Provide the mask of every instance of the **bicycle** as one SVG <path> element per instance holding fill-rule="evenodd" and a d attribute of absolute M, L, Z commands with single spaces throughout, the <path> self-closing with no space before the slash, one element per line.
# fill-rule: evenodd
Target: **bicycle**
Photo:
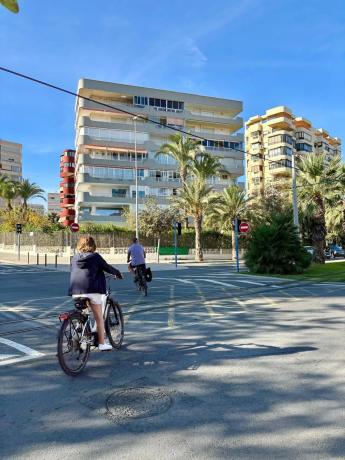
<path fill-rule="evenodd" d="M 143 292 L 144 296 L 147 296 L 148 292 L 146 277 L 146 270 L 143 266 L 139 265 L 135 267 L 134 266 L 135 282 L 138 290 Z"/>
<path fill-rule="evenodd" d="M 74 310 L 63 313 L 59 315 L 59 319 L 62 324 L 58 335 L 57 354 L 59 363 L 62 369 L 67 375 L 76 376 L 82 372 L 89 358 L 90 352 L 92 347 L 98 347 L 98 333 L 92 331 L 91 315 L 89 308 L 89 299 L 81 297 L 74 299 Z M 119 349 L 122 345 L 124 334 L 124 323 L 122 311 L 120 305 L 111 298 L 110 277 L 107 277 L 107 285 L 105 306 L 103 314 L 105 325 L 105 330 L 110 343 L 115 349 Z"/>

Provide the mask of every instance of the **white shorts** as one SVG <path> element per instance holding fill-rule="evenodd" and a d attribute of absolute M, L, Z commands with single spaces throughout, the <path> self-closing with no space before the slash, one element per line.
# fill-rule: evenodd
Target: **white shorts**
<path fill-rule="evenodd" d="M 91 303 L 94 304 L 99 304 L 103 306 L 106 296 L 107 295 L 96 293 L 89 293 L 85 294 L 82 294 L 74 295 L 71 297 L 76 298 L 86 298 L 90 299 Z"/>

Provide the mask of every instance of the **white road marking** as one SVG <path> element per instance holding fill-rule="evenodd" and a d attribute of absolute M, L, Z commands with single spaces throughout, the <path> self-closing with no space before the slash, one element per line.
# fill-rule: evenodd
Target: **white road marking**
<path fill-rule="evenodd" d="M 0 362 L 0 366 L 6 365 L 38 358 L 44 356 L 44 354 L 33 349 L 29 347 L 19 344 L 16 342 L 3 338 L 0 337 L 0 343 L 4 343 L 3 344 L 11 347 L 25 354 L 25 356 L 15 357 L 11 359 L 4 360 Z M 15 356 L 17 355 L 13 355 L 11 356 Z"/>
<path fill-rule="evenodd" d="M 240 283 L 252 284 L 254 285 L 265 286 L 265 283 L 261 283 L 252 281 L 236 280 L 238 279 L 234 280 L 232 280 L 237 282 Z"/>
<path fill-rule="evenodd" d="M 233 284 L 221 282 L 216 280 L 212 280 L 204 278 L 202 278 L 203 281 L 211 283 L 221 285 L 223 286 L 236 288 L 238 287 L 234 285 Z"/>

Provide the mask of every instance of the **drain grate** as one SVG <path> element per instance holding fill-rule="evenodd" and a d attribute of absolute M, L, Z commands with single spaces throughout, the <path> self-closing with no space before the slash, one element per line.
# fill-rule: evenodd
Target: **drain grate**
<path fill-rule="evenodd" d="M 152 417 L 166 412 L 172 406 L 172 398 L 166 393 L 160 389 L 147 387 L 138 387 L 136 388 L 128 388 L 115 391 L 106 399 L 106 408 L 109 416 L 114 421 L 125 421 L 131 419 L 138 419 Z"/>

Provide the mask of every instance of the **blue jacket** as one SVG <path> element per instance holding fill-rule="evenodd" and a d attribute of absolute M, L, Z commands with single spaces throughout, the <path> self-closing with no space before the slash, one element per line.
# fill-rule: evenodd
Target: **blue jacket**
<path fill-rule="evenodd" d="M 72 259 L 71 266 L 69 294 L 70 296 L 80 294 L 94 293 L 105 294 L 106 292 L 106 281 L 104 272 L 106 272 L 117 276 L 120 272 L 105 261 L 101 256 L 101 255 L 95 252 L 96 253 L 80 253 L 75 255 Z"/>

